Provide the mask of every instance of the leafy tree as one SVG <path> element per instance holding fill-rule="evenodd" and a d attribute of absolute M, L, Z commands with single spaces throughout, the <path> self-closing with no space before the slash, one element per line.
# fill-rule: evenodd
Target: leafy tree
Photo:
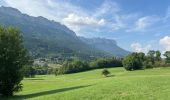
<path fill-rule="evenodd" d="M 144 55 L 143 53 L 133 53 L 131 54 L 130 54 L 123 59 L 123 65 L 126 70 L 130 70 L 131 71 L 132 70 L 143 69 Z"/>
<path fill-rule="evenodd" d="M 166 63 L 170 63 L 170 51 L 166 51 L 163 55 L 166 57 Z"/>
<path fill-rule="evenodd" d="M 106 78 L 110 73 L 107 69 L 104 68 L 102 71 L 102 76 L 103 74 Z"/>
<path fill-rule="evenodd" d="M 91 68 L 104 68 L 108 67 L 108 63 L 106 58 L 99 58 L 94 61 L 90 63 Z"/>
<path fill-rule="evenodd" d="M 155 52 L 156 54 L 155 60 L 157 61 L 161 61 L 161 52 L 159 50 Z"/>
<path fill-rule="evenodd" d="M 122 67 L 122 59 L 121 58 L 117 58 L 113 57 L 114 58 L 100 58 L 92 62 L 90 63 L 92 64 L 90 64 L 92 68 L 103 68 L 116 67 Z"/>
<path fill-rule="evenodd" d="M 20 83 L 23 78 L 23 74 L 22 69 L 25 65 L 29 64 L 29 57 L 25 48 L 24 49 L 21 33 L 18 29 L 14 28 L 11 27 L 7 28 L 0 26 L 0 93 L 1 95 L 5 95 L 9 96 L 13 95 L 13 93 L 18 91 L 22 89 L 22 84 Z"/>
<path fill-rule="evenodd" d="M 55 74 L 58 75 L 63 74 L 74 73 L 84 71 L 90 69 L 89 66 L 90 65 L 86 62 L 85 62 L 78 60 L 74 60 L 71 62 L 65 61 L 62 66 L 63 67 L 61 67 L 57 69 L 56 70 Z"/>
<path fill-rule="evenodd" d="M 153 65 L 155 62 L 155 53 L 157 53 L 153 50 L 150 50 L 147 54 L 147 56 L 149 61 L 152 62 Z"/>
<path fill-rule="evenodd" d="M 145 53 L 141 52 L 140 53 L 139 51 L 138 56 L 140 59 L 140 60 L 144 61 L 145 59 Z"/>
<path fill-rule="evenodd" d="M 161 65 L 162 61 L 161 63 L 161 52 L 159 50 L 155 51 L 154 50 L 150 50 L 147 54 L 147 56 L 145 60 L 144 64 L 146 68 L 152 68 L 157 66 L 157 67 Z"/>

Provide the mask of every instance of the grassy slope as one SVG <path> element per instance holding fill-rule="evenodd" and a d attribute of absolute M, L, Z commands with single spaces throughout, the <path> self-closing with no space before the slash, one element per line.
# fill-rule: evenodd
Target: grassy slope
<path fill-rule="evenodd" d="M 166 100 L 170 99 L 170 68 L 153 69 L 136 71 L 128 72 L 126 71 L 122 68 L 113 68 L 108 70 L 113 74 L 109 77 L 105 78 L 101 75 L 101 69 L 85 72 L 75 74 L 71 74 L 62 76 L 58 76 L 56 77 L 52 75 L 46 76 L 37 76 L 36 78 L 24 79 L 23 84 L 24 84 L 24 88 L 22 92 L 17 93 L 15 97 L 11 98 L 11 100 L 19 99 L 44 100 Z M 4 100 L 6 99 L 1 97 L 0 97 Z"/>

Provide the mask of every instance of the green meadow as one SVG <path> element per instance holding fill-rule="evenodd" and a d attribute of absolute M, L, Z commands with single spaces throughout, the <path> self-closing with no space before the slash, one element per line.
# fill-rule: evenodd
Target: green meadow
<path fill-rule="evenodd" d="M 112 73 L 107 77 L 102 76 L 101 73 L 102 69 L 98 69 L 79 73 L 63 75 L 58 76 L 50 75 L 43 75 L 37 76 L 34 78 L 26 78 L 22 81 L 23 85 L 23 91 L 16 93 L 14 97 L 0 97 L 0 99 L 5 100 L 170 100 L 170 68 L 159 68 L 143 70 L 133 71 L 126 71 L 122 68 L 109 68 L 108 70 Z"/>

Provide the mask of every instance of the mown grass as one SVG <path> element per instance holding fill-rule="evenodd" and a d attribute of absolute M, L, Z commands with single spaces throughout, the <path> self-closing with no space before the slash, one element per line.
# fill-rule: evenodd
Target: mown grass
<path fill-rule="evenodd" d="M 170 100 L 170 68 L 160 68 L 143 70 L 135 71 L 129 71 L 131 72 L 126 71 L 122 68 L 109 68 L 111 69 L 107 69 L 111 72 L 111 76 L 106 78 L 101 75 L 101 69 L 78 73 L 59 76 L 49 75 L 36 76 L 36 78 L 27 78 L 22 81 L 22 82 L 24 86 L 23 91 L 18 93 L 13 97 L 0 97 L 0 99 L 4 100 L 8 99 L 9 100 L 20 100 L 24 99 L 31 100 Z"/>

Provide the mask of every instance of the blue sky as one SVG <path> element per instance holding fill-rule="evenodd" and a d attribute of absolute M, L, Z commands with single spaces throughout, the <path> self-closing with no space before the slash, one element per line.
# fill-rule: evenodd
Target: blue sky
<path fill-rule="evenodd" d="M 162 52 L 170 50 L 170 0 L 1 0 L 0 5 L 8 6 L 13 7 L 19 9 L 23 13 L 28 14 L 32 16 L 42 16 L 47 18 L 51 20 L 54 20 L 61 23 L 65 25 L 71 29 L 76 32 L 76 34 L 80 36 L 91 37 L 100 37 L 112 39 L 116 40 L 119 46 L 129 51 L 146 52 L 151 49 L 159 50 Z"/>

